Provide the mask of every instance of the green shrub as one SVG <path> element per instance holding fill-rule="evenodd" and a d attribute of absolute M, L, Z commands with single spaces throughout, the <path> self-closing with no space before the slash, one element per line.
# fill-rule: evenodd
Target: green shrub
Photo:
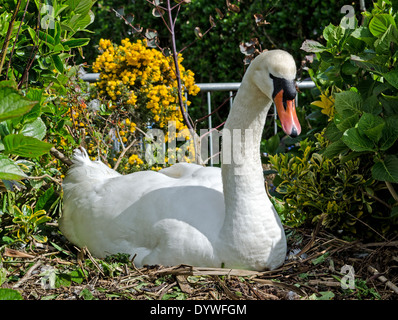
<path fill-rule="evenodd" d="M 77 85 L 71 85 L 71 78 L 75 78 L 78 68 L 68 66 L 76 53 L 82 54 L 82 47 L 88 44 L 89 38 L 78 38 L 78 33 L 86 28 L 93 20 L 91 9 L 94 2 L 90 0 L 29 1 L 23 0 L 6 0 L 0 4 L 0 81 L 0 110 L 0 243 L 48 241 L 44 231 L 45 225 L 51 218 L 47 214 L 56 216 L 56 212 L 61 208 L 61 190 L 60 179 L 66 166 L 61 167 L 59 160 L 52 158 L 49 152 L 53 146 L 54 136 L 60 141 L 68 139 L 68 152 L 79 144 L 74 141 L 73 132 L 65 121 L 65 114 L 68 108 L 60 103 L 62 94 L 71 101 L 79 94 Z"/>
<path fill-rule="evenodd" d="M 67 76 L 68 62 L 74 58 L 74 50 L 83 55 L 82 47 L 87 45 L 91 39 L 76 37 L 76 34 L 82 31 L 87 31 L 86 27 L 93 22 L 94 16 L 90 9 L 94 3 L 92 0 L 85 0 L 69 1 L 65 0 L 46 2 L 48 1 L 30 1 L 27 7 L 26 0 L 5 1 L 4 6 L 0 6 L 0 48 L 5 49 L 0 52 L 0 78 L 13 79 L 19 81 L 19 89 L 23 84 L 36 85 L 48 85 L 53 82 L 58 85 L 63 84 L 68 80 Z"/>
<path fill-rule="evenodd" d="M 295 227 L 312 224 L 322 219 L 322 225 L 333 231 L 344 231 L 344 235 L 357 235 L 369 237 L 374 235 L 376 229 L 376 233 L 386 233 L 391 226 L 384 218 L 381 204 L 373 196 L 378 183 L 371 177 L 369 161 L 364 157 L 343 161 L 341 157 L 326 158 L 320 154 L 329 142 L 319 133 L 315 135 L 317 142 L 313 142 L 306 140 L 301 141 L 296 155 L 280 153 L 269 157 L 273 168 L 279 173 L 274 182 L 277 186 L 276 191 L 283 196 L 285 203 L 284 208 L 281 213 L 285 224 Z"/>
<path fill-rule="evenodd" d="M 330 157 L 340 154 L 349 154 L 353 157 L 372 154 L 374 163 L 372 170 L 372 174 L 375 179 L 392 183 L 398 183 L 398 160 L 395 144 L 398 137 L 398 129 L 396 125 L 398 118 L 398 111 L 396 107 L 398 96 L 398 72 L 396 68 L 397 62 L 398 30 L 395 22 L 397 18 L 389 2 L 379 1 L 374 6 L 372 13 L 366 12 L 364 24 L 353 29 L 330 25 L 325 28 L 324 37 L 327 41 L 325 46 L 319 43 L 309 40 L 304 43 L 302 48 L 309 52 L 315 52 L 317 60 L 310 70 L 313 79 L 322 93 L 329 92 L 334 96 L 334 112 L 329 114 L 329 123 L 325 135 L 331 143 L 327 148 L 324 155 Z"/>
<path fill-rule="evenodd" d="M 293 165 L 289 166 L 290 174 L 283 173 L 284 162 L 274 160 L 279 172 L 284 174 L 286 190 L 285 198 L 290 208 L 290 217 L 294 208 L 299 208 L 300 212 L 296 213 L 297 218 L 293 219 L 297 223 L 303 222 L 324 214 L 326 225 L 332 228 L 345 229 L 353 232 L 357 231 L 359 224 L 353 220 L 361 221 L 363 226 L 379 235 L 395 230 L 398 222 L 398 196 L 395 190 L 398 179 L 398 126 L 398 111 L 396 107 L 398 98 L 398 85 L 397 58 L 398 36 L 396 7 L 389 1 L 376 1 L 371 12 L 365 12 L 362 26 L 354 18 L 352 28 L 347 28 L 347 20 L 343 19 L 339 26 L 330 24 L 324 29 L 323 34 L 326 44 L 307 39 L 302 45 L 302 49 L 315 55 L 309 72 L 316 85 L 322 100 L 313 103 L 320 108 L 328 121 L 327 129 L 322 132 L 322 138 L 326 141 L 320 144 L 315 153 L 309 158 L 294 158 L 293 162 L 301 160 L 310 162 L 304 165 L 304 171 L 293 171 Z M 317 193 L 317 198 L 312 198 L 302 193 L 301 188 L 312 190 L 310 186 L 311 179 L 319 175 L 328 178 L 315 180 L 322 185 L 322 192 Z M 297 184 L 304 184 L 297 190 L 291 189 Z M 331 175 L 328 168 L 334 168 Z M 339 193 L 342 201 L 337 201 Z M 293 181 L 294 177 L 301 182 Z M 313 211 L 314 206 L 318 209 Z"/>

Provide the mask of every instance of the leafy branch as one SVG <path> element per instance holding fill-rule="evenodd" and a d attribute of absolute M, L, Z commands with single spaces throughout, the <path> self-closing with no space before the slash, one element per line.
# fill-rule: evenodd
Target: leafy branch
<path fill-rule="evenodd" d="M 6 56 L 8 46 L 11 36 L 12 31 L 16 17 L 19 11 L 19 10 L 22 0 L 18 0 L 15 10 L 11 18 L 7 32 L 4 42 L 1 54 L 0 55 L 0 73 L 1 75 L 2 71 Z"/>

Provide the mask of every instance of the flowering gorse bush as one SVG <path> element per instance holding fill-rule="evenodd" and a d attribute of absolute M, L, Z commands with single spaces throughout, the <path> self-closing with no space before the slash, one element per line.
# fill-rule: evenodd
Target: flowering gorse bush
<path fill-rule="evenodd" d="M 93 64 L 93 70 L 100 73 L 100 81 L 96 84 L 99 90 L 99 94 L 111 100 L 110 109 L 120 108 L 132 114 L 131 124 L 142 126 L 149 122 L 153 125 L 162 128 L 166 128 L 169 121 L 175 121 L 177 130 L 184 129 L 183 119 L 177 104 L 178 95 L 177 90 L 177 80 L 172 58 L 164 56 L 159 50 L 147 48 L 145 40 L 139 40 L 132 44 L 129 39 L 123 39 L 121 45 L 117 46 L 109 40 L 101 39 L 99 45 L 102 53 Z M 181 63 L 183 59 L 180 54 L 179 59 L 179 65 L 183 87 L 190 95 L 196 95 L 200 89 L 194 84 L 194 73 L 190 70 L 185 70 Z M 188 107 L 190 102 L 186 101 L 184 96 L 183 101 Z"/>
<path fill-rule="evenodd" d="M 110 166 L 126 173 L 143 169 L 159 169 L 164 165 L 175 163 L 175 154 L 166 154 L 163 161 L 155 163 L 145 163 L 145 143 L 152 143 L 150 135 L 147 134 L 149 129 L 158 129 L 164 132 L 164 142 L 177 139 L 179 133 L 187 131 L 179 106 L 178 95 L 178 82 L 174 62 L 171 56 L 166 57 L 160 50 L 147 47 L 146 40 L 139 40 L 132 42 L 128 39 L 122 40 L 119 46 L 106 39 L 101 39 L 99 45 L 100 54 L 93 64 L 93 71 L 100 73 L 100 80 L 89 89 L 89 95 L 84 98 L 85 102 L 77 101 L 66 115 L 69 119 L 70 125 L 77 129 L 84 130 L 84 137 L 80 136 L 86 143 L 88 151 L 92 158 L 99 158 Z M 190 95 L 196 95 L 199 91 L 199 87 L 195 85 L 193 71 L 185 69 L 182 65 L 183 58 L 179 54 L 178 59 L 182 89 Z M 174 127 L 173 136 L 169 136 L 168 128 L 171 122 Z M 190 103 L 183 94 L 183 103 L 186 108 Z M 194 151 L 193 142 L 187 147 Z M 187 157 L 182 161 L 190 161 Z M 176 151 L 180 150 L 177 145 Z"/>

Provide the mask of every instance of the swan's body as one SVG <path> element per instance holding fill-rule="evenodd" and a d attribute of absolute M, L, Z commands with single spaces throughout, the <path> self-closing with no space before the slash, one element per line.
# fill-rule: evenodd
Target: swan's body
<path fill-rule="evenodd" d="M 100 257 L 117 253 L 127 253 L 136 256 L 134 261 L 137 266 L 148 264 L 174 265 L 183 263 L 199 266 L 239 268 L 260 270 L 276 268 L 283 263 L 286 253 L 286 240 L 280 220 L 266 194 L 259 150 L 261 135 L 272 97 L 282 100 L 270 75 L 291 82 L 295 77 L 295 65 L 291 56 L 284 51 L 276 50 L 263 53 L 253 61 L 246 73 L 236 97 L 224 130 L 241 129 L 246 152 L 239 152 L 241 144 L 240 139 L 229 142 L 224 138 L 223 151 L 232 149 L 234 153 L 230 161 L 224 161 L 229 157 L 225 153 L 222 169 L 183 163 L 179 163 L 158 172 L 146 171 L 122 176 L 99 161 L 90 161 L 85 151 L 76 151 L 73 165 L 64 182 L 64 210 L 60 222 L 61 231 L 71 241 L 81 247 L 86 246 L 93 255 Z M 285 120 L 281 117 L 284 130 L 297 135 L 300 130 L 297 119 Z M 283 102 L 287 111 L 290 100 L 283 95 Z M 282 93 L 290 89 L 283 88 Z M 234 157 L 237 151 L 240 157 Z"/>

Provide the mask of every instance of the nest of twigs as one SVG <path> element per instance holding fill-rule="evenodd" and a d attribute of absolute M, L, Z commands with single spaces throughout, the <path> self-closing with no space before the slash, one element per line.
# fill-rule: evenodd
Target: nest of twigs
<path fill-rule="evenodd" d="M 374 243 L 346 242 L 324 231 L 312 236 L 311 231 L 299 230 L 287 230 L 288 235 L 289 254 L 284 265 L 275 270 L 260 272 L 222 268 L 204 268 L 182 265 L 170 267 L 158 266 L 146 266 L 142 268 L 136 268 L 133 261 L 117 264 L 113 273 L 106 272 L 98 259 L 93 258 L 87 250 L 79 250 L 71 246 L 69 250 L 45 246 L 31 250 L 13 250 L 5 247 L 2 253 L 3 268 L 7 270 L 8 281 L 3 282 L 2 288 L 11 288 L 19 291 L 24 299 L 34 300 L 39 299 L 68 300 L 82 299 L 91 300 L 95 299 L 104 300 L 114 299 L 155 300 L 290 300 L 312 299 L 345 300 L 371 299 L 394 300 L 398 299 L 398 242 L 395 238 L 391 241 Z M 73 268 L 84 270 L 84 276 L 77 282 L 72 281 L 67 285 L 51 286 L 43 285 L 43 271 L 51 268 L 55 270 Z"/>

